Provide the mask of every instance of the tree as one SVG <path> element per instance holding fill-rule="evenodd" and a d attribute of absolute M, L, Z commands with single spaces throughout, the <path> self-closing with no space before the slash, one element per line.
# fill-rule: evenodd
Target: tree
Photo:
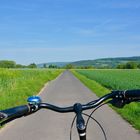
<path fill-rule="evenodd" d="M 120 64 L 115 68 L 120 69 L 124 69 L 125 68 L 125 64 Z"/>
<path fill-rule="evenodd" d="M 134 69 L 138 68 L 138 64 L 135 62 L 130 62 L 132 61 L 128 62 L 125 64 L 119 64 L 117 67 L 117 68 L 122 69 Z"/>
<path fill-rule="evenodd" d="M 75 67 L 71 64 L 68 64 L 64 67 L 67 69 L 73 69 Z"/>
<path fill-rule="evenodd" d="M 126 67 L 124 68 L 129 69 L 136 69 L 137 67 L 137 63 L 133 62 L 127 62 L 126 65 Z"/>
<path fill-rule="evenodd" d="M 140 70 L 140 62 L 137 66 Z"/>
<path fill-rule="evenodd" d="M 14 61 L 5 60 L 1 60 L 0 63 L 0 67 L 3 68 L 15 68 L 16 66 L 16 62 Z"/>
<path fill-rule="evenodd" d="M 26 66 L 20 64 L 16 64 L 16 68 L 25 68 Z"/>
<path fill-rule="evenodd" d="M 43 68 L 47 68 L 47 64 L 43 64 Z"/>
<path fill-rule="evenodd" d="M 47 65 L 45 64 L 43 64 L 43 68 L 47 68 Z"/>
<path fill-rule="evenodd" d="M 49 64 L 49 68 L 58 68 L 57 65 L 55 65 L 51 64 L 50 66 Z"/>
<path fill-rule="evenodd" d="M 89 66 L 84 66 L 81 68 L 86 69 L 91 69 L 95 68 L 91 65 L 87 65 Z"/>
<path fill-rule="evenodd" d="M 37 65 L 35 63 L 32 63 L 26 67 L 30 68 L 37 68 Z"/>

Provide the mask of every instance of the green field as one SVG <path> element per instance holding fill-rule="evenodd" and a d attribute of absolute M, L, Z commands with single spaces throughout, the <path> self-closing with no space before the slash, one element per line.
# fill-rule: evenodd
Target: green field
<path fill-rule="evenodd" d="M 140 70 L 80 70 L 76 71 L 79 72 L 79 73 L 84 75 L 88 78 L 92 80 L 94 80 L 101 84 L 102 85 L 112 90 L 112 89 L 114 90 L 118 90 L 135 89 L 140 89 Z"/>
<path fill-rule="evenodd" d="M 140 89 L 140 70 L 76 70 L 72 72 L 74 73 L 74 75 L 78 77 L 81 81 L 95 93 L 100 97 L 110 92 L 110 90 L 117 90 L 136 89 Z M 140 130 L 140 103 L 132 103 L 128 105 L 127 105 L 122 109 L 116 109 L 115 107 L 115 110 L 121 114 L 121 116 L 131 123 L 133 126 L 139 130 Z"/>
<path fill-rule="evenodd" d="M 4 69 L 0 69 L 0 110 L 18 105 L 25 104 L 28 97 L 28 96 L 35 95 L 39 92 L 46 82 L 47 82 L 57 77 L 62 71 L 63 70 L 39 70 L 35 69 L 29 70 L 31 69 L 25 70 L 20 70 Z"/>

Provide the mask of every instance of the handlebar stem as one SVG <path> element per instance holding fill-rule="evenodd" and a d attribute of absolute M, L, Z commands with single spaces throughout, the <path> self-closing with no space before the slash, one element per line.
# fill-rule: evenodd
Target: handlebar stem
<path fill-rule="evenodd" d="M 74 111 L 76 114 L 77 120 L 76 121 L 76 125 L 80 140 L 86 140 L 86 128 L 84 119 L 82 115 L 82 105 L 80 103 L 76 103 L 75 105 L 74 103 Z"/>

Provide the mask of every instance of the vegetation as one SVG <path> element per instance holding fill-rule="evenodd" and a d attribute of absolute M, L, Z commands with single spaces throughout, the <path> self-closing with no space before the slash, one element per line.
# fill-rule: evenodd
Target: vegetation
<path fill-rule="evenodd" d="M 64 67 L 67 69 L 73 69 L 75 67 L 71 64 L 68 64 Z"/>
<path fill-rule="evenodd" d="M 16 62 L 13 61 L 3 60 L 1 61 L 0 62 L 0 68 L 15 68 L 16 66 Z"/>
<path fill-rule="evenodd" d="M 37 68 L 37 65 L 35 63 L 32 63 L 26 67 L 30 68 Z"/>
<path fill-rule="evenodd" d="M 55 69 L 59 67 L 56 65 L 50 64 L 52 65 L 50 65 L 47 67 L 53 69 L 51 68 Z"/>
<path fill-rule="evenodd" d="M 26 103 L 26 100 L 28 97 L 29 96 L 37 94 L 44 85 L 47 82 L 53 79 L 59 75 L 62 71 L 63 70 L 41 70 L 33 69 L 35 70 L 30 69 L 26 70 L 20 70 L 4 69 L 0 69 L 0 110 L 18 105 Z"/>
<path fill-rule="evenodd" d="M 38 68 L 48 68 L 50 65 L 57 66 L 57 68 L 63 68 L 70 62 L 53 62 L 49 63 L 42 63 L 37 65 Z"/>
<path fill-rule="evenodd" d="M 86 76 L 88 78 L 92 80 L 94 80 L 101 84 L 102 85 L 110 89 L 116 90 L 117 89 L 119 90 L 134 89 L 140 88 L 140 70 L 78 70 L 79 73 Z"/>
<path fill-rule="evenodd" d="M 7 60 L 1 60 L 0 63 L 0 68 L 37 68 L 37 65 L 34 63 L 32 63 L 27 66 L 19 64 L 18 63 L 17 65 L 15 61 Z"/>
<path fill-rule="evenodd" d="M 85 66 L 94 66 L 96 68 L 115 68 L 120 64 L 126 64 L 128 62 L 134 62 L 138 64 L 140 64 L 140 57 L 119 57 L 117 58 L 106 58 L 91 60 L 84 60 L 78 61 L 71 63 L 72 65 L 77 67 L 80 66 L 78 67 Z"/>
<path fill-rule="evenodd" d="M 139 64 L 135 62 L 128 62 L 124 64 L 120 64 L 116 67 L 119 69 L 136 69 L 140 68 L 139 65 L 140 67 L 140 64 Z"/>
<path fill-rule="evenodd" d="M 140 88 L 140 71 L 138 70 L 75 70 L 77 71 L 73 71 L 74 75 L 78 77 L 81 81 L 95 93 L 100 97 L 110 92 L 110 90 L 115 89 L 123 90 L 126 89 L 135 89 Z M 140 104 L 138 103 L 132 103 L 128 105 L 127 105 L 122 109 L 116 109 L 115 107 L 115 110 L 121 114 L 121 116 L 131 123 L 132 125 L 140 131 Z"/>
<path fill-rule="evenodd" d="M 137 63 L 139 69 L 140 67 L 140 56 L 136 56 L 138 57 L 126 57 L 110 58 L 106 58 L 91 60 L 84 60 L 72 62 L 58 62 L 46 63 L 38 64 L 37 66 L 40 68 L 48 68 L 50 64 L 51 65 L 54 65 L 58 67 L 59 68 L 74 69 L 72 68 L 81 69 L 90 69 L 94 68 L 105 69 L 110 69 L 118 67 L 119 68 L 118 64 L 119 65 L 122 65 L 127 63 L 128 62 L 132 62 Z"/>

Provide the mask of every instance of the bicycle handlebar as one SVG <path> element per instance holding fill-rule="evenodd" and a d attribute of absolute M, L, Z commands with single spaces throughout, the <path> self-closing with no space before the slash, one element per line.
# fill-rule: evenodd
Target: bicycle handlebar
<path fill-rule="evenodd" d="M 74 105 L 69 107 L 60 107 L 53 105 L 45 103 L 39 103 L 35 104 L 32 104 L 20 106 L 4 110 L 0 111 L 0 124 L 6 123 L 14 119 L 24 116 L 28 115 L 37 111 L 40 109 L 45 108 L 58 112 L 62 113 L 75 112 L 74 107 Z M 98 99 L 88 103 L 82 105 L 82 110 L 84 110 L 91 109 L 96 107 L 105 101 L 112 98 L 112 100 L 113 102 L 108 102 L 117 107 L 123 107 L 124 105 L 129 103 L 133 101 L 140 101 L 140 90 L 133 90 L 121 91 L 117 90 L 119 91 L 112 91 L 111 93 L 104 96 Z M 115 103 L 112 103 L 114 102 L 115 100 Z M 123 103 L 122 101 L 123 99 Z"/>
<path fill-rule="evenodd" d="M 128 98 L 137 98 L 135 99 L 139 98 L 140 100 L 140 90 L 128 90 L 124 92 L 125 97 Z"/>
<path fill-rule="evenodd" d="M 19 106 L 12 108 L 0 111 L 0 122 L 3 121 L 7 122 L 6 123 L 16 118 L 18 118 L 24 116 L 30 112 L 30 107 L 27 105 L 22 105 L 24 106 Z"/>

